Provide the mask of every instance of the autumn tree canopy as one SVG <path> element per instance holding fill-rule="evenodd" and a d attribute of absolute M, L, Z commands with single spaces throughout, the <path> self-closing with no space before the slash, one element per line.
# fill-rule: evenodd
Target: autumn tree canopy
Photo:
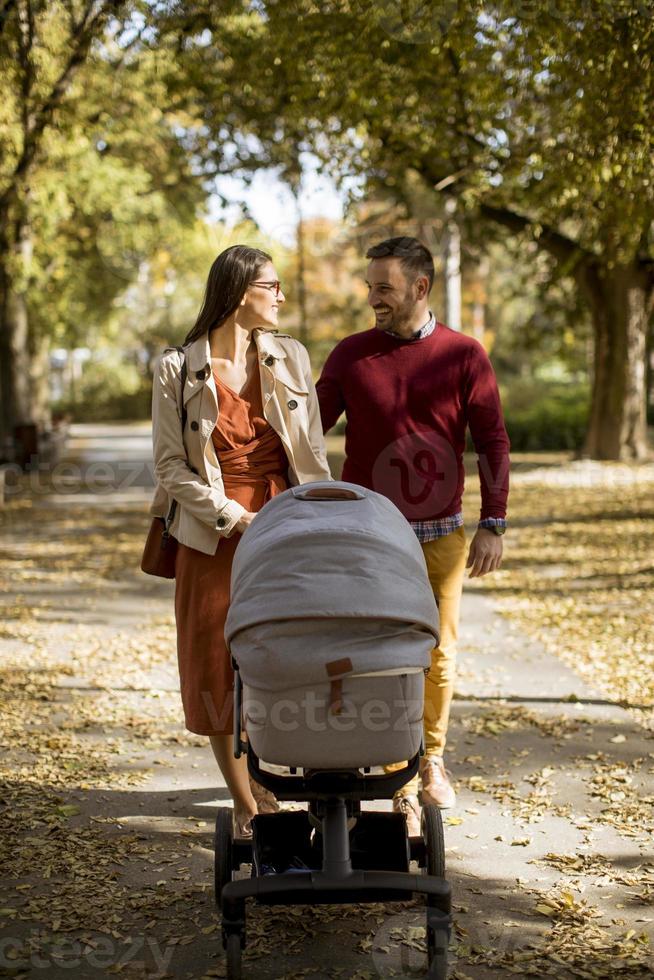
<path fill-rule="evenodd" d="M 587 452 L 601 458 L 640 458 L 646 451 L 644 370 L 646 341 L 654 285 L 652 149 L 651 106 L 653 101 L 654 5 L 651 0 L 636 2 L 553 0 L 548 5 L 472 2 L 397 3 L 366 0 L 319 3 L 314 0 L 271 0 L 260 4 L 244 4 L 239 15 L 225 16 L 211 4 L 186 4 L 184 60 L 192 68 L 198 102 L 205 101 L 203 121 L 223 149 L 217 169 L 246 171 L 269 161 L 291 169 L 297 146 L 314 149 L 337 179 L 357 173 L 368 191 L 393 189 L 400 198 L 409 173 L 417 175 L 435 195 L 453 196 L 469 233 L 481 240 L 499 229 L 531 239 L 555 258 L 561 273 L 573 277 L 593 318 L 595 350 L 592 405 Z"/>
<path fill-rule="evenodd" d="M 396 0 L 209 0 L 146 2 L 9 0 L 0 6 L 1 130 L 4 151 L 0 165 L 0 359 L 5 431 L 34 415 L 40 372 L 53 334 L 75 335 L 103 311 L 153 248 L 167 222 L 192 223 L 220 173 L 249 175 L 271 164 L 296 188 L 302 151 L 310 149 L 341 184 L 355 176 L 361 193 L 406 201 L 417 181 L 438 205 L 450 200 L 466 239 L 481 249 L 504 234 L 550 255 L 559 275 L 573 281 L 594 326 L 593 392 L 586 451 L 599 458 L 640 458 L 646 453 L 645 362 L 654 288 L 652 139 L 654 0 L 551 0 L 547 4 Z"/>

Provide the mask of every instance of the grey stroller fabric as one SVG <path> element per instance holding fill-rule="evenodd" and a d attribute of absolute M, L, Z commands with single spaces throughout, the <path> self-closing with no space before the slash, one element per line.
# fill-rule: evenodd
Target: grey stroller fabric
<path fill-rule="evenodd" d="M 296 686 L 324 681 L 327 676 L 342 676 L 345 672 L 360 675 L 382 671 L 386 673 L 402 673 L 412 669 L 429 667 L 429 654 L 434 644 L 433 635 L 411 623 L 381 620 L 340 618 L 321 619 L 311 618 L 260 623 L 241 632 L 232 640 L 231 651 L 238 663 L 243 681 L 263 690 L 281 692 L 288 689 L 289 682 Z M 338 664 L 349 662 L 346 670 L 338 670 Z M 326 672 L 325 663 L 333 666 Z"/>
<path fill-rule="evenodd" d="M 392 502 L 381 495 L 349 483 L 328 482 L 307 484 L 289 489 L 268 502 L 245 533 L 237 549 L 232 570 L 230 607 L 225 628 L 227 644 L 241 630 L 263 622 L 333 617 L 411 622 L 438 637 L 438 616 L 435 600 L 428 580 L 422 550 L 409 524 Z M 332 491 L 340 487 L 358 495 L 354 500 L 310 499 L 309 491 Z"/>
<path fill-rule="evenodd" d="M 249 685 L 244 686 L 243 725 L 252 746 L 258 757 L 268 763 L 312 769 L 347 769 L 406 761 L 414 756 L 421 743 L 423 728 L 424 673 L 422 669 L 415 672 L 348 677 L 343 680 L 341 710 L 334 712 L 330 699 L 330 685 L 326 683 L 290 688 L 282 694 L 261 690 Z"/>
<path fill-rule="evenodd" d="M 263 761 L 312 768 L 374 765 L 405 760 L 417 752 L 421 739 L 424 673 L 431 663 L 431 651 L 438 641 L 438 613 L 419 542 L 406 520 L 388 498 L 352 484 L 326 481 L 292 488 L 268 502 L 241 539 L 233 563 L 230 606 L 225 628 L 226 641 L 241 673 L 244 690 L 244 727 L 255 751 Z M 350 499 L 338 499 L 338 493 L 348 494 Z"/>

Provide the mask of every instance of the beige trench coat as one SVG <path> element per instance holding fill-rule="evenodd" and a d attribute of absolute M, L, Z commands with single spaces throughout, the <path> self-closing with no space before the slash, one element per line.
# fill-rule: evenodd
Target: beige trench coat
<path fill-rule="evenodd" d="M 182 356 L 177 350 L 167 351 L 160 358 L 155 369 L 152 408 L 154 468 L 157 485 L 150 513 L 154 516 L 167 517 L 173 498 L 178 502 L 170 533 L 180 542 L 206 554 L 215 554 L 220 537 L 230 537 L 246 508 L 226 496 L 220 467 L 211 437 L 219 414 L 219 403 L 212 373 L 208 337 L 203 337 L 186 347 L 187 377 L 182 396 L 188 417 L 183 435 L 181 426 L 180 379 Z M 293 485 L 331 478 L 327 462 L 319 409 L 307 350 L 291 336 L 258 329 L 253 335 L 257 348 L 265 418 L 280 436 L 289 461 L 289 482 Z"/>

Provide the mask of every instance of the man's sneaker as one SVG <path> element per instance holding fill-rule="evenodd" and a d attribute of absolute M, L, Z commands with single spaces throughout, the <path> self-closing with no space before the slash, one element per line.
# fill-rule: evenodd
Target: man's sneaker
<path fill-rule="evenodd" d="M 420 772 L 422 783 L 422 805 L 432 804 L 442 809 L 451 808 L 456 804 L 456 795 L 449 778 L 450 774 L 446 771 L 442 757 L 435 756 L 421 760 Z"/>
<path fill-rule="evenodd" d="M 421 834 L 421 813 L 419 800 L 416 795 L 397 793 L 393 799 L 393 812 L 397 813 L 401 813 L 405 816 L 407 827 L 407 833 L 409 837 L 419 837 Z"/>

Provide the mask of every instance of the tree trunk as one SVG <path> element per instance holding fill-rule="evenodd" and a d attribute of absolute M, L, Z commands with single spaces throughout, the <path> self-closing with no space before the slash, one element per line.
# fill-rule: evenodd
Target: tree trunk
<path fill-rule="evenodd" d="M 486 338 L 486 321 L 487 287 L 490 263 L 487 256 L 482 256 L 476 266 L 472 283 L 472 297 L 473 301 L 472 318 L 472 334 L 478 342 L 483 345 Z"/>
<path fill-rule="evenodd" d="M 13 352 L 12 335 L 9 322 L 8 309 L 9 276 L 7 267 L 8 263 L 8 248 L 5 235 L 0 232 L 0 403 L 2 410 L 0 414 L 0 461 L 7 458 L 7 445 L 13 431 L 15 416 L 14 410 L 15 400 L 13 385 Z M 0 229 L 4 228 L 4 215 L 0 214 Z"/>
<path fill-rule="evenodd" d="M 27 295 L 32 248 L 30 229 L 27 220 L 15 220 L 15 213 L 7 212 L 0 214 L 0 225 L 4 230 L 0 238 L 0 392 L 2 407 L 0 426 L 0 454 L 6 455 L 5 451 L 13 439 L 15 426 L 39 422 L 39 399 L 34 397 L 31 349 Z"/>
<path fill-rule="evenodd" d="M 650 315 L 648 334 L 646 346 L 646 405 L 647 421 L 648 425 L 654 425 L 654 319 Z"/>
<path fill-rule="evenodd" d="M 50 428 L 52 418 L 51 405 L 50 360 L 51 343 L 49 335 L 42 335 L 34 337 L 30 336 L 29 375 L 31 394 L 31 403 L 30 408 L 32 420 L 47 429 Z"/>
<path fill-rule="evenodd" d="M 445 302 L 445 314 L 444 318 L 446 325 L 455 330 L 461 330 L 462 323 L 461 319 L 462 309 L 461 294 L 462 290 L 461 275 L 461 244 L 460 231 L 455 214 L 455 203 L 452 199 L 445 204 L 448 215 L 446 222 L 444 240 Z"/>
<path fill-rule="evenodd" d="M 594 459 L 617 460 L 637 460 L 647 457 L 646 392 L 646 344 L 652 284 L 648 275 L 636 265 L 609 267 L 589 263 L 582 274 L 582 283 L 591 306 L 595 339 L 591 407 L 584 453 Z"/>
<path fill-rule="evenodd" d="M 306 347 L 309 341 L 308 332 L 308 323 L 306 289 L 306 263 L 304 229 L 304 222 L 301 207 L 299 190 L 296 198 L 297 204 L 298 216 L 296 242 L 297 254 L 297 278 L 299 321 L 299 340 Z"/>

